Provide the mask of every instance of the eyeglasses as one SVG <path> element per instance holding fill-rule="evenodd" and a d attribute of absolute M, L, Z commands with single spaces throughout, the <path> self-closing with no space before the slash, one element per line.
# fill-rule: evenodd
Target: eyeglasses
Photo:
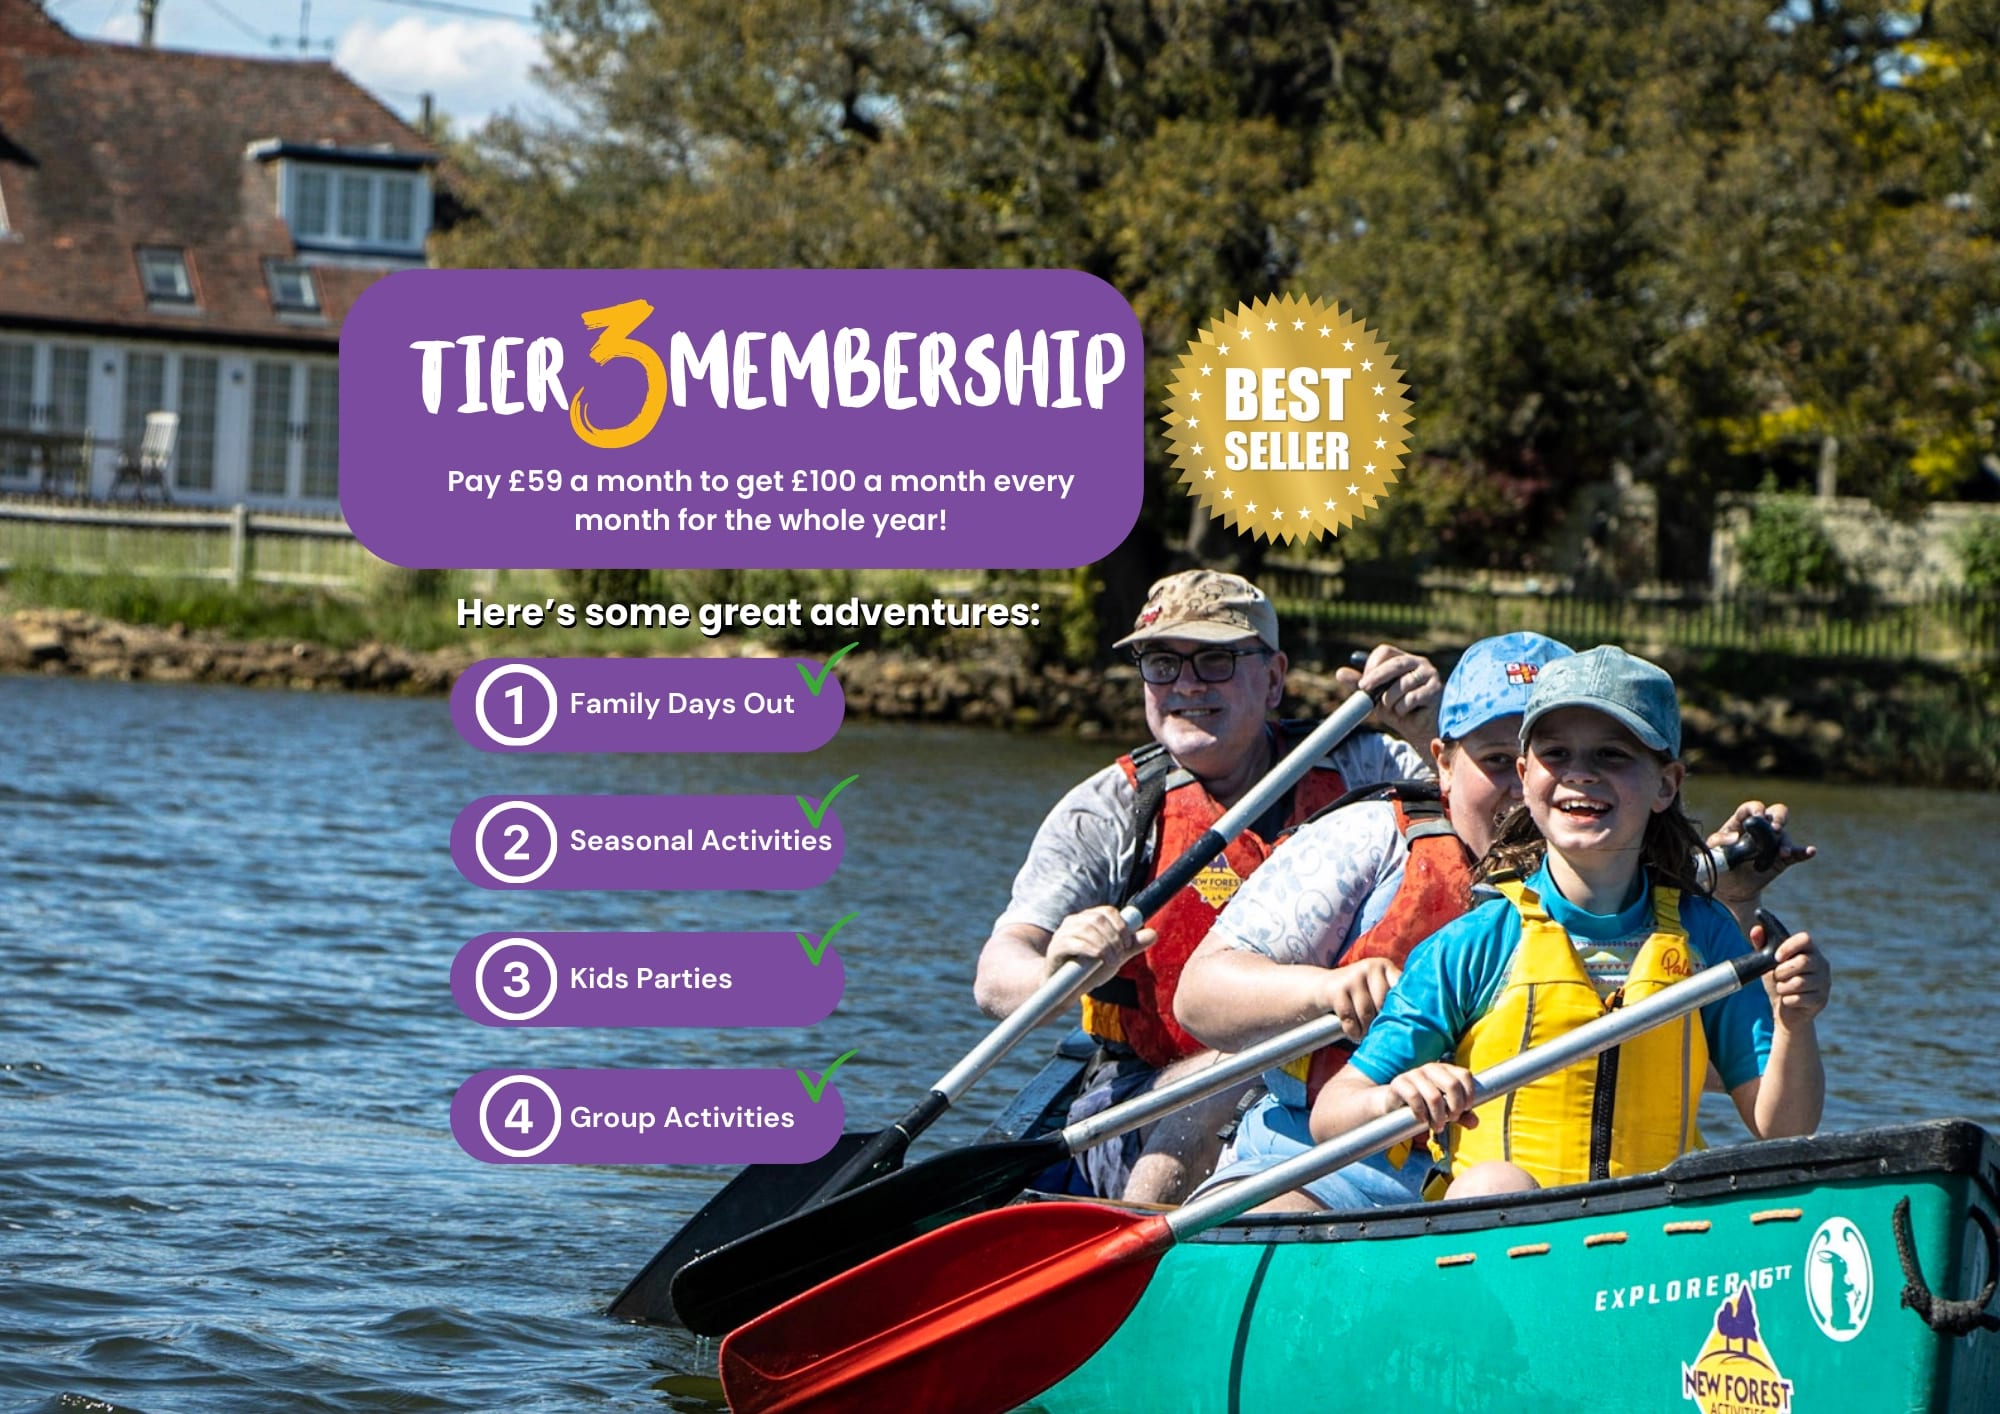
<path fill-rule="evenodd" d="M 1266 647 L 1243 649 L 1207 648 L 1188 654 L 1168 649 L 1151 649 L 1134 653 L 1134 659 L 1145 682 L 1154 685 L 1171 685 L 1179 679 L 1183 664 L 1191 664 L 1198 681 L 1211 684 L 1229 681 L 1235 676 L 1237 660 L 1249 656 L 1265 656 L 1271 651 Z"/>

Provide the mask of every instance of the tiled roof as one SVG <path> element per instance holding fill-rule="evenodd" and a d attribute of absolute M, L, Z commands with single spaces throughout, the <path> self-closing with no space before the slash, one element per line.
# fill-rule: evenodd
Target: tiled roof
<path fill-rule="evenodd" d="M 0 0 L 0 204 L 7 230 L 0 238 L 0 325 L 89 327 L 207 339 L 333 346 L 352 300 L 383 271 L 324 265 L 317 270 L 325 323 L 304 325 L 273 311 L 263 262 L 297 253 L 289 231 L 277 213 L 278 164 L 248 154 L 251 144 L 274 138 L 291 145 L 427 153 L 426 140 L 328 62 L 237 58 L 78 40 L 46 17 L 34 0 Z M 187 250 L 199 306 L 184 313 L 149 308 L 134 254 L 143 245 Z"/>

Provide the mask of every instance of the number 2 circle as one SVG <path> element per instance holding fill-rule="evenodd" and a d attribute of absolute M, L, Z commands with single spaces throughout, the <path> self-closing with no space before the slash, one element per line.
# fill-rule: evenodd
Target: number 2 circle
<path fill-rule="evenodd" d="M 487 874 L 499 882 L 519 885 L 531 883 L 543 876 L 554 863 L 558 852 L 558 830 L 549 814 L 529 800 L 508 800 L 495 805 L 482 816 L 475 831 L 475 851 L 480 864 Z M 501 814 L 519 809 L 532 814 L 548 831 L 547 853 L 540 863 L 523 872 L 509 872 L 497 866 L 487 853 L 486 834 L 488 826 Z M 532 862 L 526 850 L 530 833 L 526 825 L 517 824 L 500 831 L 510 839 L 509 847 L 501 856 L 502 862 Z"/>

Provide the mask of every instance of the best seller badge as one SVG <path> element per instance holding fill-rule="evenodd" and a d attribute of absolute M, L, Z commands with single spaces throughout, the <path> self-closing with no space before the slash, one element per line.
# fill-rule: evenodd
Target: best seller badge
<path fill-rule="evenodd" d="M 1379 336 L 1338 306 L 1284 296 L 1244 304 L 1201 329 L 1172 375 L 1165 418 L 1170 451 L 1181 481 L 1210 513 L 1240 531 L 1287 543 L 1338 531 L 1362 519 L 1388 493 L 1408 449 L 1409 403 L 1401 373 Z"/>

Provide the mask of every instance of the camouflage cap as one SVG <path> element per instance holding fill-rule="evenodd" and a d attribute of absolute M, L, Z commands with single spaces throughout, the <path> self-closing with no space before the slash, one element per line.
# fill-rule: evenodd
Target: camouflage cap
<path fill-rule="evenodd" d="M 1218 644 L 1253 636 L 1274 652 L 1280 647 L 1277 615 L 1268 598 L 1246 579 L 1233 574 L 1197 568 L 1155 581 L 1131 633 L 1113 644 L 1116 649 L 1169 637 Z"/>

